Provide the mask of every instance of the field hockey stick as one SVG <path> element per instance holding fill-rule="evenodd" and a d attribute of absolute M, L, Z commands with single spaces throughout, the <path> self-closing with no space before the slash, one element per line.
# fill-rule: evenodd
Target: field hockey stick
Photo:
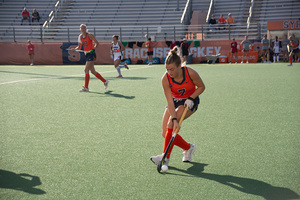
<path fill-rule="evenodd" d="M 70 48 L 64 50 L 72 50 L 78 52 L 87 52 L 87 53 L 91 51 L 78 50 L 76 49 L 68 49 Z"/>
<path fill-rule="evenodd" d="M 162 165 L 163 165 L 163 161 L 164 162 L 170 148 L 179 130 L 178 129 L 177 127 L 176 129 L 164 153 L 162 159 L 159 164 L 158 166 L 157 164 L 157 171 L 160 173 Z M 183 121 L 188 110 L 188 108 L 185 108 L 185 109 L 181 117 L 179 122 L 179 126 L 181 126 L 182 121 Z"/>

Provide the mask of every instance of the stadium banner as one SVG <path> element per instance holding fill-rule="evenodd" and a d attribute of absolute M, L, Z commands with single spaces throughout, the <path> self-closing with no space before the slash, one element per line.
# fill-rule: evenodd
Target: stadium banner
<path fill-rule="evenodd" d="M 27 44 L 28 43 L 0 43 L 0 47 L 2 50 L 0 56 L 0 64 L 27 64 L 29 65 L 31 61 L 30 60 L 28 55 Z M 62 61 L 62 52 L 59 47 L 61 46 L 61 43 L 33 43 L 34 47 L 34 53 L 35 51 L 34 58 L 34 63 L 37 64 L 46 65 L 59 64 L 63 64 Z"/>
<path fill-rule="evenodd" d="M 64 43 L 32 43 L 35 47 L 34 63 L 37 64 L 47 65 L 58 64 L 85 64 L 85 58 L 84 53 L 77 52 L 70 50 L 66 50 L 66 49 L 77 46 L 77 43 L 71 43 L 68 42 Z M 219 41 L 194 41 L 190 42 L 190 52 L 193 58 L 193 63 L 199 63 L 206 60 L 206 55 L 215 55 L 220 53 L 222 55 L 229 56 L 231 40 L 223 40 Z M 0 48 L 4 49 L 0 55 L 0 64 L 30 64 L 30 60 L 27 51 L 27 43 L 0 43 Z M 125 47 L 124 56 L 125 60 L 129 58 L 132 64 L 136 64 L 139 60 L 145 61 L 147 58 L 147 48 L 145 47 L 145 43 L 138 43 L 130 44 L 128 43 Z M 111 43 L 100 43 L 96 51 L 97 58 L 94 64 L 113 64 L 113 59 L 110 51 L 111 47 Z M 166 42 L 160 41 L 162 42 L 154 42 L 153 57 L 158 58 L 161 64 L 168 53 L 170 49 Z"/>
<path fill-rule="evenodd" d="M 300 20 L 285 20 L 283 21 L 268 21 L 267 24 L 267 29 L 270 30 L 300 30 Z"/>

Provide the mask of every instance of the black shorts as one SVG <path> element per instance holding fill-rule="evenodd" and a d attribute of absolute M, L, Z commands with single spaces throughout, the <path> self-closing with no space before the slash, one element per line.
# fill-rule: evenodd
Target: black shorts
<path fill-rule="evenodd" d="M 153 55 L 153 51 L 151 51 L 147 52 L 148 57 L 149 56 L 152 56 Z"/>
<path fill-rule="evenodd" d="M 297 54 L 299 52 L 299 48 L 295 48 L 297 49 L 293 49 L 292 52 L 293 53 Z"/>
<path fill-rule="evenodd" d="M 182 55 L 184 56 L 188 56 L 188 51 L 182 51 Z"/>
<path fill-rule="evenodd" d="M 184 105 L 184 103 L 186 99 L 179 99 L 173 98 L 174 103 L 175 107 L 176 108 L 177 108 L 181 105 Z M 196 111 L 198 108 L 199 103 L 200 105 L 200 98 L 198 97 L 197 96 L 194 100 L 194 105 L 192 109 L 190 110 L 192 111 Z M 167 109 L 167 106 L 166 107 Z"/>
<path fill-rule="evenodd" d="M 86 53 L 85 57 L 86 59 L 86 61 L 95 61 L 96 59 L 96 54 L 94 53 Z"/>

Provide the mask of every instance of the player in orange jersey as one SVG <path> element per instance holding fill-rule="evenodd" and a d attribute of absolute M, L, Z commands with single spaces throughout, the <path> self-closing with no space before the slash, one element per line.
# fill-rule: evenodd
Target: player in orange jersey
<path fill-rule="evenodd" d="M 289 57 L 290 64 L 287 66 L 292 66 L 292 62 L 293 58 L 294 55 L 300 57 L 300 52 L 298 44 L 295 40 L 293 36 L 290 36 L 290 44 L 289 48 L 290 52 Z"/>
<path fill-rule="evenodd" d="M 174 131 L 178 128 L 179 129 L 178 119 L 180 119 L 185 107 L 189 109 L 185 117 L 185 119 L 191 116 L 197 109 L 200 102 L 199 95 L 202 94 L 205 89 L 205 85 L 199 75 L 194 69 L 181 65 L 182 59 L 177 55 L 178 47 L 174 47 L 169 53 L 166 59 L 165 64 L 167 72 L 163 75 L 162 80 L 162 85 L 167 102 L 167 106 L 163 115 L 162 128 L 162 134 L 165 139 L 163 153 L 165 151 L 170 141 Z M 166 157 L 164 165 L 168 165 L 171 152 L 174 145 L 178 146 L 184 150 L 183 154 L 184 154 L 182 161 L 185 162 L 190 162 L 192 159 L 192 155 L 195 150 L 195 145 L 187 142 L 178 134 L 177 134 L 171 147 Z M 153 163 L 157 165 L 159 164 L 163 156 L 162 154 L 157 156 L 153 156 L 150 158 Z"/>
<path fill-rule="evenodd" d="M 147 49 L 148 61 L 148 65 L 152 65 L 153 57 L 153 50 L 154 42 L 150 40 L 152 39 L 149 37 L 147 43 L 146 41 L 145 45 Z"/>
<path fill-rule="evenodd" d="M 90 78 L 89 71 L 104 83 L 104 88 L 107 89 L 109 81 L 105 79 L 96 71 L 94 66 L 94 62 L 96 59 L 96 55 L 95 50 L 99 44 L 95 37 L 90 33 L 87 32 L 87 29 L 85 24 L 80 24 L 80 29 L 81 33 L 78 38 L 78 46 L 74 49 L 76 50 L 80 50 L 83 46 L 86 60 L 86 62 L 84 71 L 85 73 L 85 84 L 81 90 L 79 91 L 82 92 L 89 92 L 89 88 L 88 87 Z"/>

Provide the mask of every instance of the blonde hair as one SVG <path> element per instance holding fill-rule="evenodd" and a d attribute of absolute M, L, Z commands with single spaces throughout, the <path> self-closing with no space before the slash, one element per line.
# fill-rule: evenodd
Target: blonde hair
<path fill-rule="evenodd" d="M 172 64 L 174 63 L 177 67 L 180 66 L 181 66 L 181 58 L 178 54 L 177 51 L 178 53 L 178 48 L 176 45 L 168 54 L 168 55 L 165 61 L 165 64 Z"/>

